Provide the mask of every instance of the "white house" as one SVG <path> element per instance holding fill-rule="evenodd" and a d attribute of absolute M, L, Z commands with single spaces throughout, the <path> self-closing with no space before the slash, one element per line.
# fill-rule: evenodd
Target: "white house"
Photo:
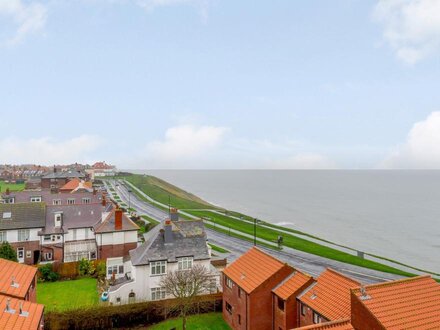
<path fill-rule="evenodd" d="M 130 252 L 130 259 L 124 260 L 123 267 L 124 272 L 109 289 L 109 303 L 114 304 L 150 300 L 158 300 L 168 298 L 165 289 L 160 286 L 161 279 L 170 272 L 189 269 L 195 265 L 202 265 L 212 272 L 213 276 L 212 290 L 216 292 L 220 286 L 219 282 L 220 274 L 211 264 L 211 251 L 207 241 L 203 220 L 181 221 L 175 221 L 165 220 L 162 229 L 140 246 Z M 120 265 L 117 265 L 118 270 Z"/>

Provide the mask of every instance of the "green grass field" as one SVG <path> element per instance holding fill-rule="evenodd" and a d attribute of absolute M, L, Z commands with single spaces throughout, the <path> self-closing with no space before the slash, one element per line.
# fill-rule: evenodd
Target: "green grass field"
<path fill-rule="evenodd" d="M 45 305 L 45 311 L 62 311 L 84 307 L 90 307 L 98 304 L 99 298 L 97 291 L 97 280 L 93 278 L 82 278 L 82 279 L 66 281 L 37 283 L 37 302 Z"/>
<path fill-rule="evenodd" d="M 205 314 L 194 315 L 187 318 L 187 330 L 202 330 L 206 329 L 215 330 L 229 330 L 230 328 L 223 319 L 221 313 L 209 313 Z M 170 319 L 147 328 L 149 330 L 168 330 L 174 328 L 174 327 L 178 330 L 182 329 L 182 319 L 178 318 L 174 319 Z"/>
<path fill-rule="evenodd" d="M 207 243 L 211 246 L 212 250 L 220 253 L 228 253 L 229 251 L 223 248 L 218 246 L 211 243 Z"/>
<path fill-rule="evenodd" d="M 0 193 L 4 193 L 8 187 L 10 191 L 20 191 L 24 190 L 25 185 L 23 182 L 22 184 L 6 183 L 4 181 L 0 181 Z"/>

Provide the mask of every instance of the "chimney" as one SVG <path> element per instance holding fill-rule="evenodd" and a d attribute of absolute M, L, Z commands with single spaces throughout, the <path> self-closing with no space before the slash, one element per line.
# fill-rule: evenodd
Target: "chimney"
<path fill-rule="evenodd" d="M 166 218 L 164 225 L 164 240 L 165 244 L 170 243 L 174 242 L 173 241 L 172 225 L 171 220 L 167 219 Z"/>
<path fill-rule="evenodd" d="M 115 230 L 122 230 L 122 210 L 118 208 L 115 211 Z"/>
<path fill-rule="evenodd" d="M 57 169 L 55 165 L 54 164 L 53 172 L 56 173 L 57 171 Z"/>
<path fill-rule="evenodd" d="M 176 208 L 171 208 L 170 213 L 170 217 L 171 221 L 175 222 L 178 221 L 179 221 L 178 209 Z"/>
<path fill-rule="evenodd" d="M 103 194 L 102 199 L 102 206 L 105 207 L 106 205 L 106 198 Z"/>

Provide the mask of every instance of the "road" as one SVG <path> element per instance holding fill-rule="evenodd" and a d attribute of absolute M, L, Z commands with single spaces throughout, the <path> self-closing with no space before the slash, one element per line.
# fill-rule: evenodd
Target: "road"
<path fill-rule="evenodd" d="M 331 268 L 347 275 L 364 284 L 370 284 L 380 282 L 393 280 L 402 278 L 402 276 L 393 274 L 385 273 L 348 264 L 321 257 L 286 247 L 281 251 L 270 249 L 260 245 L 259 248 L 294 267 L 306 272 L 315 277 L 327 268 Z M 136 194 L 130 193 L 125 185 L 121 184 L 115 186 L 113 181 L 106 182 L 107 187 L 112 186 L 116 191 L 124 203 L 137 210 L 137 214 L 144 214 L 156 220 L 161 221 L 168 217 L 168 212 L 138 198 Z M 224 255 L 230 263 L 253 246 L 251 242 L 224 234 L 208 228 L 206 230 L 209 242 L 222 247 L 231 252 Z"/>

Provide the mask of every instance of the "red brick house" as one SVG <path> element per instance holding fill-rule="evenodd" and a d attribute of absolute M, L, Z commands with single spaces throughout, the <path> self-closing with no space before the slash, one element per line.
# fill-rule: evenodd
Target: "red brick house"
<path fill-rule="evenodd" d="M 223 317 L 232 329 L 261 330 L 269 330 L 273 329 L 273 320 L 272 316 L 273 308 L 273 297 L 272 290 L 295 271 L 288 265 L 254 247 L 223 270 Z"/>
<path fill-rule="evenodd" d="M 6 296 L 28 301 L 36 302 L 36 291 L 37 279 L 36 281 L 37 268 L 35 267 L 19 264 L 19 263 L 0 258 L 0 294 Z"/>
<path fill-rule="evenodd" d="M 331 269 L 326 269 L 316 280 L 316 284 L 312 286 L 299 297 L 299 320 L 300 318 L 299 326 L 304 326 L 348 318 L 350 317 L 350 289 L 358 287 L 362 284 L 350 278 Z"/>
<path fill-rule="evenodd" d="M 33 302 L 20 300 L 20 299 L 13 298 L 0 294 L 0 329 L 29 330 L 44 330 L 44 306 Z"/>
<path fill-rule="evenodd" d="M 274 329 L 281 330 L 291 329 L 297 327 L 299 323 L 298 303 L 297 296 L 303 292 L 307 288 L 314 283 L 314 278 L 298 270 L 296 270 L 273 290 L 273 307 Z"/>

